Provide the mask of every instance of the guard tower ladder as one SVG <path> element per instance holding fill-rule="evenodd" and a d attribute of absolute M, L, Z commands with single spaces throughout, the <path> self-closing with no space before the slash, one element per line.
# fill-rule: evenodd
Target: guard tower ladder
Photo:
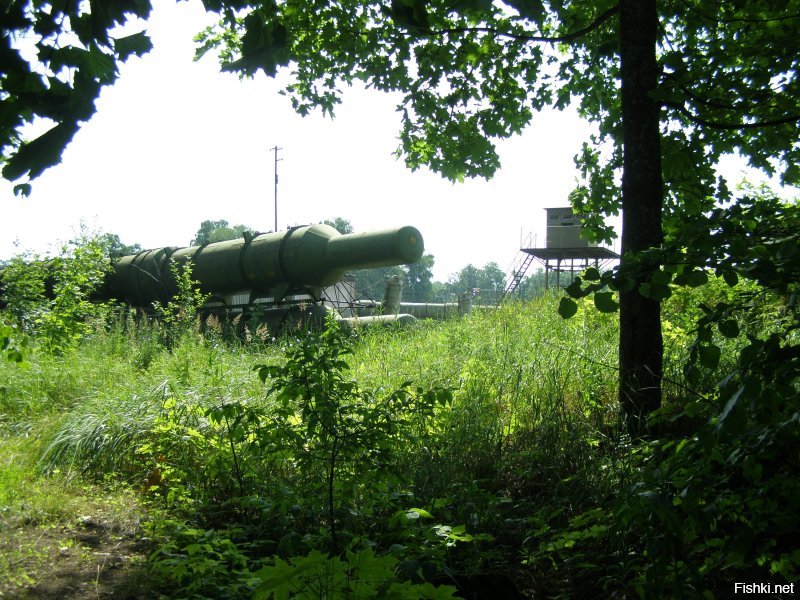
<path fill-rule="evenodd" d="M 530 248 L 533 240 L 533 234 L 531 233 L 524 242 L 520 244 L 520 250 L 518 254 L 507 271 L 507 278 L 508 282 L 498 303 L 499 304 L 507 297 L 515 292 L 521 283 L 528 269 L 534 258 L 533 255 L 523 251 L 524 248 Z"/>

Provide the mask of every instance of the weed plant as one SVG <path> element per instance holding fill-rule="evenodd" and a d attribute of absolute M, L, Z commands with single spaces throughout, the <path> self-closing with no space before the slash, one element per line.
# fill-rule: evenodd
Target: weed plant
<path fill-rule="evenodd" d="M 417 457 L 429 456 L 427 467 L 421 469 L 432 495 L 440 494 L 446 482 L 464 478 L 493 481 L 494 489 L 540 484 L 549 485 L 552 477 L 559 481 L 574 470 L 572 451 L 597 447 L 604 439 L 616 436 L 616 326 L 613 317 L 585 310 L 582 320 L 564 321 L 553 311 L 553 295 L 527 304 L 509 304 L 496 311 L 468 319 L 428 324 L 390 336 L 377 332 L 368 332 L 356 350 L 354 370 L 368 382 L 372 376 L 392 383 L 412 379 L 424 385 L 444 385 L 456 389 L 453 407 L 444 418 L 438 455 L 423 451 Z M 532 478 L 529 466 L 513 475 L 527 449 L 546 460 L 532 460 L 532 465 L 542 463 L 543 472 Z M 545 471 L 560 472 L 544 478 Z M 432 472 L 440 471 L 435 482 Z M 557 466 L 564 461 L 563 470 Z"/>
<path fill-rule="evenodd" d="M 117 331 L 99 335 L 83 354 L 75 355 L 75 362 L 69 362 L 47 373 L 96 373 L 97 381 L 90 377 L 80 381 L 75 400 L 61 405 L 62 411 L 57 424 L 49 433 L 40 432 L 46 442 L 40 463 L 45 473 L 57 469 L 91 475 L 100 478 L 111 472 L 135 485 L 146 476 L 147 465 L 142 465 L 135 448 L 150 434 L 165 411 L 165 405 L 178 399 L 182 402 L 210 405 L 225 397 L 263 396 L 263 392 L 252 375 L 251 357 L 238 348 L 225 346 L 195 335 L 186 335 L 169 350 L 163 349 L 153 356 L 145 370 L 141 368 L 138 355 L 126 353 L 118 338 L 129 334 Z M 161 334 L 150 325 L 145 325 L 154 337 Z M 139 343 L 149 347 L 150 341 L 140 339 Z M 107 364 L 109 368 L 105 371 L 97 370 Z"/>

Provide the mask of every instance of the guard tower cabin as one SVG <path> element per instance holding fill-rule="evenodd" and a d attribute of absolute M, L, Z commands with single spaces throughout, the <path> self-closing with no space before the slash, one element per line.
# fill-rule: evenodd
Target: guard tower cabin
<path fill-rule="evenodd" d="M 568 285 L 576 275 L 592 265 L 598 268 L 620 256 L 610 249 L 588 241 L 582 236 L 581 215 L 574 214 L 571 207 L 546 208 L 546 248 L 521 248 L 521 252 L 529 254 L 543 265 L 545 270 L 545 288 L 549 287 L 551 274 L 555 274 L 556 286 Z"/>

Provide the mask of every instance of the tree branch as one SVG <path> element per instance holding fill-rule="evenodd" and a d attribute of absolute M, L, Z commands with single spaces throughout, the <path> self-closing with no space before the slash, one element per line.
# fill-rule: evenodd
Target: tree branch
<path fill-rule="evenodd" d="M 741 110 L 740 108 L 734 105 L 716 101 L 706 98 L 700 96 L 682 84 L 678 84 L 677 88 L 690 99 L 698 103 L 711 108 L 723 110 L 730 110 L 734 111 Z"/>
<path fill-rule="evenodd" d="M 713 22 L 722 24 L 741 23 L 763 23 L 778 22 L 788 20 L 796 19 L 800 18 L 800 14 L 794 14 L 777 17 L 763 18 L 750 18 L 744 17 L 740 18 L 720 19 L 700 11 L 697 7 L 693 6 L 686 0 L 682 0 L 682 4 L 691 12 L 703 19 Z"/>
<path fill-rule="evenodd" d="M 753 105 L 743 106 L 747 103 L 742 102 L 738 105 L 731 103 L 726 103 L 706 98 L 695 93 L 685 85 L 677 82 L 676 86 L 686 97 L 695 102 L 714 109 L 736 111 L 743 113 L 752 110 Z M 762 103 L 759 105 L 761 109 L 768 108 L 777 109 L 778 107 L 773 104 L 769 105 Z"/>
<path fill-rule="evenodd" d="M 441 36 L 449 34 L 464 33 L 488 33 L 494 36 L 509 38 L 517 41 L 521 41 L 539 43 L 564 43 L 573 41 L 590 33 L 598 28 L 612 17 L 618 13 L 620 4 L 616 4 L 600 15 L 592 22 L 588 25 L 578 30 L 559 36 L 547 37 L 549 36 L 535 36 L 519 34 L 503 31 L 488 27 L 463 27 L 429 31 L 422 34 L 423 37 L 430 36 Z"/>
<path fill-rule="evenodd" d="M 683 105 L 676 102 L 668 101 L 663 101 L 661 105 L 678 111 L 692 122 L 699 125 L 722 130 L 736 130 L 757 129 L 800 122 L 800 115 L 791 115 L 778 119 L 774 119 L 750 123 L 734 123 L 718 122 L 705 119 L 693 113 Z"/>

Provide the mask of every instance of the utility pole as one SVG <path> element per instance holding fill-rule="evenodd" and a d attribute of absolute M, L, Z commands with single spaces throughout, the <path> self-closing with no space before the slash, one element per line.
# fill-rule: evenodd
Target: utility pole
<path fill-rule="evenodd" d="M 274 231 L 277 232 L 278 230 L 278 206 L 277 202 L 278 188 L 278 164 L 279 160 L 283 160 L 278 158 L 278 152 L 283 149 L 276 146 L 270 149 L 274 154 Z"/>

